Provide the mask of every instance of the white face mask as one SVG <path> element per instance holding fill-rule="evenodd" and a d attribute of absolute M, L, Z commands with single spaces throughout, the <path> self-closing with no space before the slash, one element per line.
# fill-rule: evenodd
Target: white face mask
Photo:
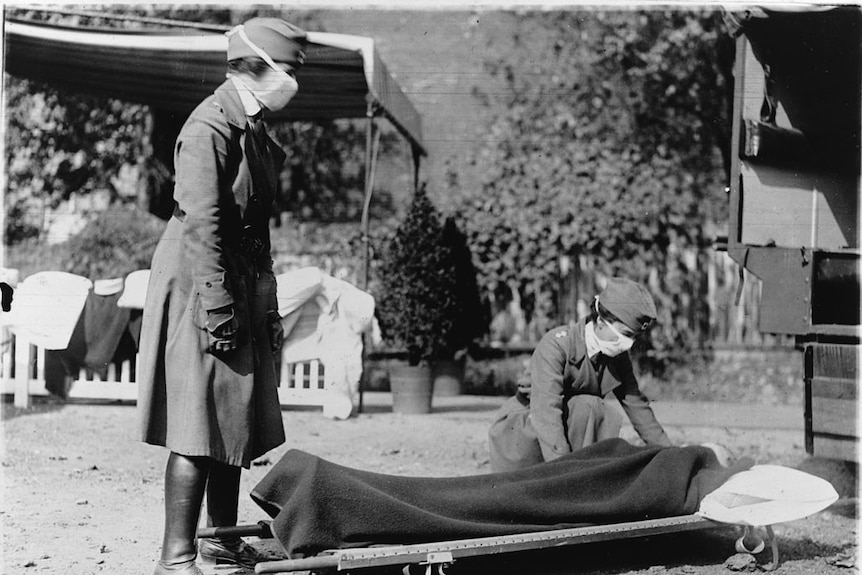
<path fill-rule="evenodd" d="M 275 68 L 267 71 L 260 79 L 260 83 L 266 87 L 262 89 L 253 90 L 253 94 L 260 104 L 270 111 L 277 111 L 283 109 L 291 101 L 298 91 L 298 83 L 294 78 L 279 68 Z"/>
<path fill-rule="evenodd" d="M 634 343 L 634 339 L 625 335 L 620 332 L 609 322 L 600 319 L 597 321 L 602 321 L 616 337 L 614 340 L 604 340 L 595 335 L 593 329 L 593 336 L 596 341 L 596 345 L 602 354 L 609 357 L 615 357 L 630 350 Z M 598 313 L 598 300 L 596 300 L 596 310 Z"/>
<path fill-rule="evenodd" d="M 269 55 L 250 40 L 240 24 L 230 33 L 237 33 L 244 42 L 263 60 L 267 63 L 270 69 L 256 81 L 257 87 L 251 90 L 256 99 L 269 111 L 277 111 L 283 109 L 292 99 L 298 91 L 298 83 L 295 78 L 286 72 L 272 60 Z"/>
<path fill-rule="evenodd" d="M 601 353 L 609 357 L 615 357 L 630 350 L 635 340 L 624 335 L 619 332 L 609 324 L 605 324 L 618 336 L 618 339 L 614 341 L 608 341 L 597 338 L 597 339 Z"/>
<path fill-rule="evenodd" d="M 593 321 L 585 324 L 585 342 L 587 350 L 587 356 L 591 358 L 602 351 L 599 345 L 597 336 L 595 334 Z"/>

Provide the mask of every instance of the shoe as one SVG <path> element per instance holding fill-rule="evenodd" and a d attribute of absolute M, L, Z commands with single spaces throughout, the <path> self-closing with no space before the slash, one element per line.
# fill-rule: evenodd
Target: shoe
<path fill-rule="evenodd" d="M 158 561 L 153 575 L 204 575 L 193 559 L 192 561 L 176 565 L 169 565 L 165 564 L 161 561 Z"/>
<path fill-rule="evenodd" d="M 206 563 L 214 563 L 218 565 L 230 564 L 253 569 L 257 563 L 268 560 L 267 556 L 238 537 L 236 540 L 204 539 L 199 539 L 199 552 L 201 560 Z"/>

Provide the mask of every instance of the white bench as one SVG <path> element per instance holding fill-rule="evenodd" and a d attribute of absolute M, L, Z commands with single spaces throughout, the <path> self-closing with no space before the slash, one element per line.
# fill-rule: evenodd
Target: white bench
<path fill-rule="evenodd" d="M 46 388 L 45 373 L 45 350 L 24 341 L 3 328 L 0 337 L 0 394 L 13 395 L 16 407 L 29 407 L 31 397 L 51 395 Z M 132 402 L 137 401 L 137 386 L 133 360 L 128 360 L 119 365 L 108 364 L 106 378 L 82 368 L 67 394 L 69 399 L 99 401 Z M 327 394 L 324 388 L 324 367 L 317 359 L 299 363 L 282 363 L 278 392 L 279 402 L 282 407 L 297 406 L 322 406 Z"/>

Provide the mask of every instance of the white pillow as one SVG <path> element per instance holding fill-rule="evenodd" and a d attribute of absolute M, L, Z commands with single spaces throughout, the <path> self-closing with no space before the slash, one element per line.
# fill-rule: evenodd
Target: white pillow
<path fill-rule="evenodd" d="M 833 486 L 826 480 L 792 468 L 774 465 L 756 465 L 749 469 L 736 474 L 702 500 L 697 514 L 714 521 L 755 526 L 764 526 L 799 519 L 823 510 L 836 501 L 839 497 Z"/>

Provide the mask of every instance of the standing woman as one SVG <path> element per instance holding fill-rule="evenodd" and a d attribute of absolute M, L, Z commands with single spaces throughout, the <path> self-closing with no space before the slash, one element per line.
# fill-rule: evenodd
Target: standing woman
<path fill-rule="evenodd" d="M 163 546 L 154 574 L 200 575 L 195 538 L 203 498 L 206 494 L 208 527 L 236 525 L 241 467 L 249 468 L 251 461 L 284 442 L 273 355 L 280 348 L 282 335 L 270 249 L 268 221 L 284 153 L 264 132 L 261 113 L 283 109 L 299 89 L 294 74 L 303 62 L 307 40 L 304 31 L 278 18 L 254 18 L 228 32 L 228 79 L 193 111 L 180 132 L 175 149 L 175 211 L 154 254 L 143 320 L 139 359 L 139 401 L 143 441 L 170 449 L 165 476 L 165 524 Z M 201 560 L 250 567 L 262 559 L 258 551 L 237 538 L 200 540 Z"/>

